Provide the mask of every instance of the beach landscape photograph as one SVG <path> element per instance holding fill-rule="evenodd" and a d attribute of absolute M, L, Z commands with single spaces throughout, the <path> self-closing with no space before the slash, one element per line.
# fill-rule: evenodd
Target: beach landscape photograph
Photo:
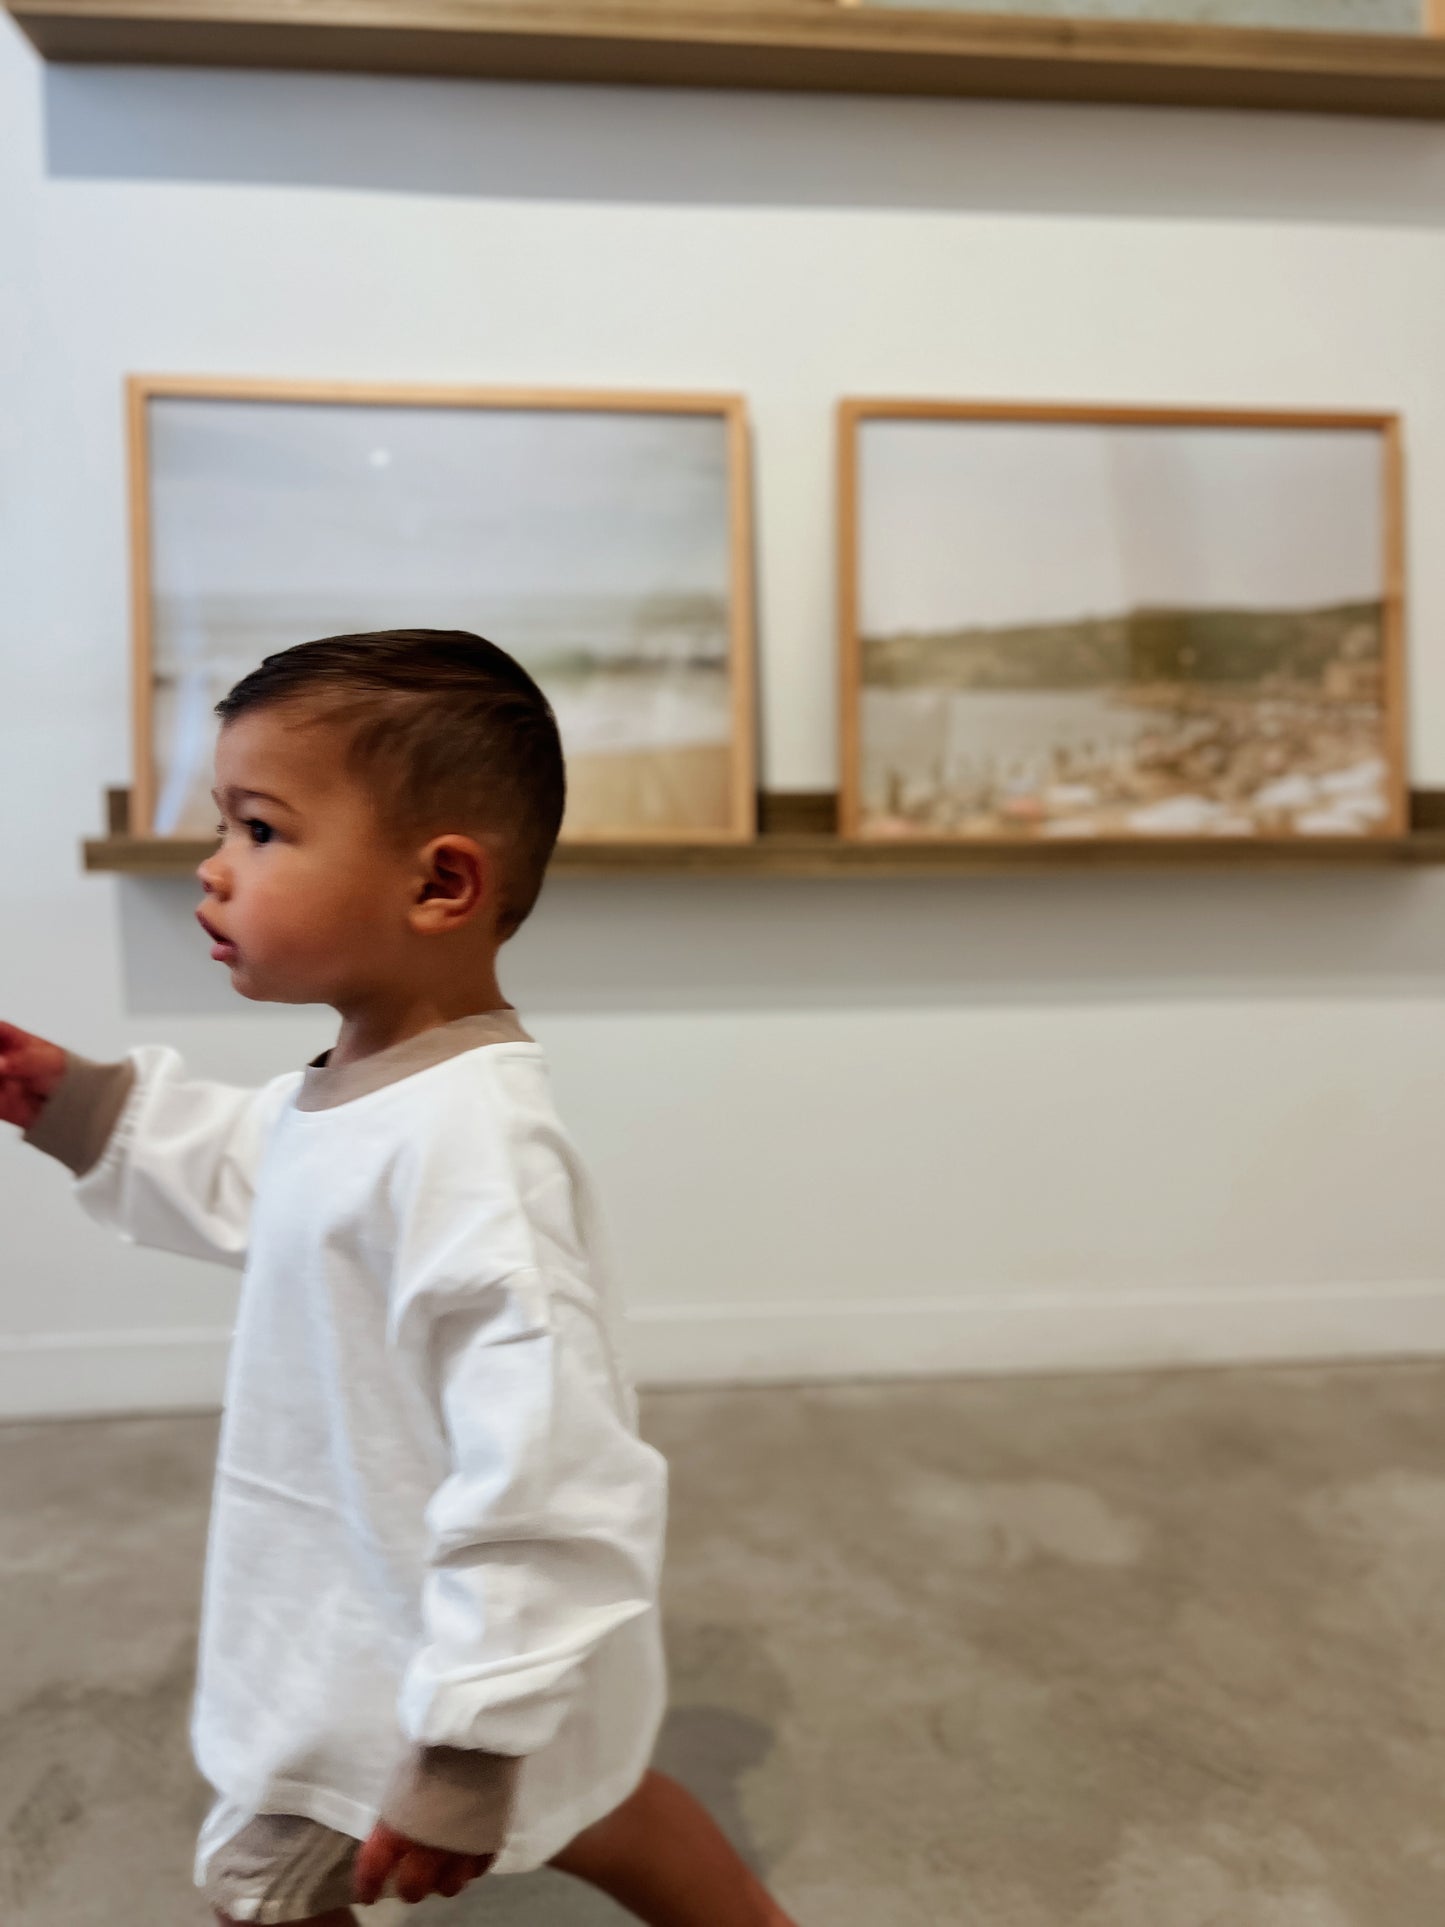
<path fill-rule="evenodd" d="M 754 805 L 750 587 L 745 435 L 741 404 L 727 398 L 451 393 L 432 402 L 417 391 L 281 390 L 139 379 L 134 383 L 138 823 L 154 835 L 203 836 L 215 825 L 210 793 L 215 701 L 266 654 L 321 635 L 397 627 L 473 629 L 513 653 L 541 683 L 558 716 L 569 774 L 566 840 L 734 839 L 752 834 Z"/>
<path fill-rule="evenodd" d="M 997 841 L 1042 838 L 1373 836 L 1399 833 L 1405 810 L 1398 567 L 1399 497 L 1397 427 L 1389 417 L 1260 417 L 1177 411 L 1003 409 L 858 403 L 843 406 L 843 828 L 849 835 Z"/>

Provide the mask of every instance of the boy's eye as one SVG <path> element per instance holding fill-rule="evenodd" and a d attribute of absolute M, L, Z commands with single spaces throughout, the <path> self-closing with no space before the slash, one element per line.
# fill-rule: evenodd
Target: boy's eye
<path fill-rule="evenodd" d="M 273 833 L 272 826 L 259 819 L 244 818 L 239 820 L 241 827 L 251 834 L 253 842 L 259 845 L 269 842 Z M 224 820 L 216 824 L 215 828 L 217 836 L 224 838 L 228 833 L 228 826 Z"/>

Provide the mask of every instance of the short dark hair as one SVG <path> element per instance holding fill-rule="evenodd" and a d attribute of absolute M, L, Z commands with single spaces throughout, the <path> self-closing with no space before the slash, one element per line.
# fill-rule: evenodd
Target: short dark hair
<path fill-rule="evenodd" d="M 215 706 L 224 724 L 257 709 L 292 704 L 312 709 L 315 719 L 348 728 L 347 765 L 372 789 L 383 824 L 397 835 L 466 825 L 502 834 L 507 848 L 501 930 L 508 937 L 524 921 L 536 902 L 565 810 L 565 775 L 560 736 L 550 704 L 532 677 L 500 647 L 465 630 L 399 629 L 318 639 L 269 655 Z"/>

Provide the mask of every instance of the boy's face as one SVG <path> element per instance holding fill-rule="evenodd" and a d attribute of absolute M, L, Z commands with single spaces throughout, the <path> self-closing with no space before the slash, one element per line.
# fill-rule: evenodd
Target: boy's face
<path fill-rule="evenodd" d="M 409 932 L 411 868 L 385 833 L 367 794 L 345 767 L 339 732 L 279 708 L 248 712 L 223 727 L 215 753 L 216 797 L 223 842 L 197 870 L 207 897 L 196 918 L 221 947 L 212 953 L 230 968 L 233 988 L 250 999 L 275 1002 L 346 1004 L 396 973 Z"/>

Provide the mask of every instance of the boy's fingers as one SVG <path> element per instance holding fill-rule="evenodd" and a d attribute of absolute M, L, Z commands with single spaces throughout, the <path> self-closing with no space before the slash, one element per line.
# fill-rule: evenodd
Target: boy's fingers
<path fill-rule="evenodd" d="M 435 1892 L 452 1898 L 491 1865 L 492 1856 L 463 1855 L 422 1845 L 380 1821 L 358 1851 L 353 1878 L 354 1899 L 361 1905 L 373 1904 L 390 1887 L 396 1897 L 413 1904 Z"/>
<path fill-rule="evenodd" d="M 445 1897 L 452 1898 L 458 1896 L 474 1876 L 469 1870 L 469 1862 L 462 1856 L 452 1856 L 438 1878 L 436 1892 Z"/>
<path fill-rule="evenodd" d="M 436 1891 L 448 1897 L 456 1897 L 466 1887 L 485 1873 L 491 1864 L 494 1857 L 462 1854 L 449 1855 L 449 1866 L 444 1870 Z"/>
<path fill-rule="evenodd" d="M 358 1855 L 353 1878 L 355 1897 L 360 1904 L 370 1904 L 379 1899 L 393 1869 L 404 1856 L 408 1845 L 405 1839 L 388 1828 L 377 1826 L 364 1842 Z"/>
<path fill-rule="evenodd" d="M 439 1850 L 412 1845 L 402 1858 L 396 1872 L 394 1885 L 397 1896 L 404 1901 L 415 1904 L 437 1890 L 451 1856 Z"/>

